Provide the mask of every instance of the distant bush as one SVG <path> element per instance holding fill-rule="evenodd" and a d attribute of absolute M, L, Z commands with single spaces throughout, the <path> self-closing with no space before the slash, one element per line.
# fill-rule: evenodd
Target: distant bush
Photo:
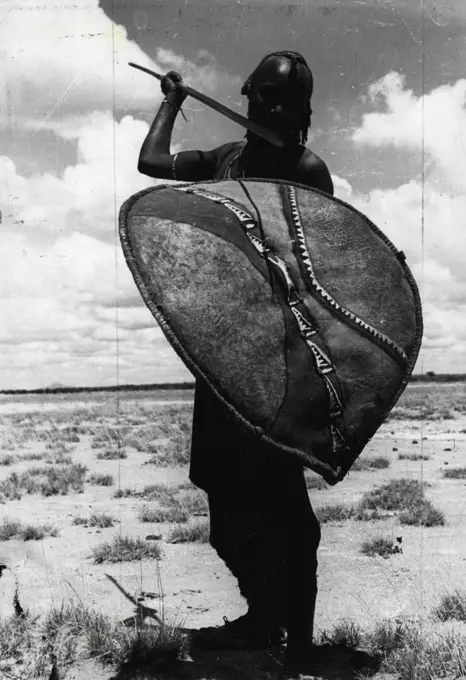
<path fill-rule="evenodd" d="M 419 481 L 403 478 L 393 480 L 386 484 L 377 487 L 364 495 L 359 506 L 360 508 L 369 510 L 378 509 L 389 511 L 393 511 L 409 509 L 413 505 L 424 499 L 424 491 L 425 485 Z"/>
<path fill-rule="evenodd" d="M 449 479 L 466 479 L 466 468 L 462 467 L 463 468 L 452 468 L 444 469 L 443 472 L 443 477 Z"/>
<path fill-rule="evenodd" d="M 431 456 L 427 454 L 415 453 L 408 454 L 402 453 L 401 452 L 398 456 L 399 461 L 400 460 L 404 460 L 417 461 L 422 460 L 427 461 L 425 460 L 430 460 Z"/>

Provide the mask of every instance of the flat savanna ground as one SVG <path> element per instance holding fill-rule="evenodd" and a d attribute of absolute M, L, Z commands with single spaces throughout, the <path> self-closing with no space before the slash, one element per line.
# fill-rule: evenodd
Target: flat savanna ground
<path fill-rule="evenodd" d="M 0 623 L 15 614 L 13 594 L 18 583 L 18 601 L 33 622 L 68 603 L 105 614 L 116 625 L 135 614 L 135 607 L 106 575 L 110 575 L 133 597 L 150 592 L 144 601 L 168 622 L 188 628 L 222 624 L 224 615 L 231 620 L 246 611 L 234 580 L 208 543 L 208 513 L 204 495 L 188 483 L 189 444 L 193 394 L 189 391 L 82 393 L 71 395 L 0 396 L 0 565 L 7 565 L 0 580 Z M 466 590 L 466 383 L 412 383 L 346 479 L 335 487 L 328 487 L 311 472 L 308 478 L 312 503 L 322 522 L 322 540 L 319 555 L 319 596 L 316 617 L 317 630 L 330 632 L 339 621 L 369 632 L 382 620 L 419 622 L 429 633 L 445 635 L 466 625 L 458 622 L 436 623 L 431 614 L 445 595 Z M 403 524 L 396 509 L 362 516 L 349 512 L 376 488 L 401 478 L 426 483 L 425 496 L 444 521 Z M 280 652 L 260 655 L 205 654 L 177 670 L 173 677 L 243 679 L 278 677 Z M 111 671 L 95 664 L 89 672 L 84 649 L 80 663 L 63 663 L 61 678 L 112 677 Z M 0 660 L 0 677 L 34 677 L 31 670 L 17 671 L 24 660 L 0 642 L 4 676 Z M 367 554 L 361 548 L 375 539 L 384 539 L 382 554 Z M 51 663 L 36 671 L 49 677 Z M 401 674 L 395 677 L 417 678 L 422 676 Z M 457 475 L 444 472 L 461 467 Z M 322 677 L 347 677 L 342 673 Z M 186 535 L 175 530 L 184 527 Z"/>

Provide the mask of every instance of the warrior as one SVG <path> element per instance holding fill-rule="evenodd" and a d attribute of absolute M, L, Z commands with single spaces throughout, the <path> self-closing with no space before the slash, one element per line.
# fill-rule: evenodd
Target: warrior
<path fill-rule="evenodd" d="M 313 631 L 317 586 L 317 551 L 320 540 L 320 528 L 310 503 L 302 465 L 279 459 L 243 431 L 215 398 L 204 383 L 198 380 L 196 384 L 191 452 L 190 480 L 208 493 L 211 544 L 237 579 L 240 591 L 248 603 L 248 612 L 234 621 L 225 620 L 224 626 L 199 629 L 193 636 L 194 643 L 203 649 L 264 648 L 287 641 L 284 664 L 288 677 L 312 672 L 316 662 L 316 649 L 313 645 Z M 138 170 L 151 177 L 183 181 L 255 177 L 286 180 L 312 187 L 333 195 L 333 185 L 326 163 L 305 146 L 311 121 L 311 97 L 313 90 L 313 76 L 304 58 L 296 52 L 282 51 L 266 55 L 243 85 L 240 92 L 248 98 L 248 118 L 280 134 L 286 142 L 285 148 L 279 148 L 248 130 L 245 141 L 225 144 L 209 151 L 192 150 L 171 154 L 170 147 L 174 122 L 186 95 L 177 86 L 183 81 L 178 73 L 169 72 L 162 81 L 163 101 L 141 149 Z"/>

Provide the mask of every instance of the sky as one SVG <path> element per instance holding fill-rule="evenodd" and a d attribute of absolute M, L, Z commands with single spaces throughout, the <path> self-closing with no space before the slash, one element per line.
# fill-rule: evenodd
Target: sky
<path fill-rule="evenodd" d="M 124 261 L 116 233 L 119 206 L 130 195 L 154 182 L 136 171 L 139 150 L 162 98 L 157 81 L 126 66 L 130 60 L 162 73 L 174 69 L 183 75 L 185 82 L 245 115 L 246 105 L 239 86 L 267 52 L 279 49 L 296 49 L 308 60 L 315 78 L 312 125 L 308 145 L 328 163 L 338 196 L 368 215 L 407 256 L 407 261 L 421 289 L 425 326 L 424 342 L 415 372 L 466 372 L 466 43 L 466 3 L 461 0 L 267 0 L 2 0 L 0 4 L 0 321 L 0 389 L 36 389 L 54 384 L 99 386 L 188 380 L 192 377 L 168 344 L 142 301 Z M 209 148 L 244 136 L 240 127 L 189 98 L 184 105 L 187 122 L 178 117 L 172 149 Z"/>

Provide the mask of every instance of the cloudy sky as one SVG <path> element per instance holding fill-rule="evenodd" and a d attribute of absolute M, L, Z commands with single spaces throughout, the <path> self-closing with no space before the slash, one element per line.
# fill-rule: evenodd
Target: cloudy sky
<path fill-rule="evenodd" d="M 0 0 L 0 208 L 2 212 L 0 263 L 0 389 L 42 387 L 58 382 L 68 385 L 105 385 L 189 379 L 189 374 L 168 345 L 141 301 L 121 255 L 116 232 L 117 211 L 125 198 L 151 182 L 137 172 L 138 151 L 161 99 L 158 82 L 126 66 L 130 60 L 163 72 L 176 68 L 190 84 L 245 114 L 239 86 L 266 52 L 286 48 L 303 52 L 315 74 L 313 129 L 309 145 L 329 163 L 338 195 L 366 213 L 406 254 L 424 299 L 425 340 L 417 371 L 465 372 L 466 368 L 466 82 L 462 68 L 466 62 L 466 1 L 454 0 L 204 0 Z M 196 102 L 186 100 L 187 123 L 180 117 L 173 136 L 176 148 L 207 148 L 242 137 L 242 129 Z"/>

